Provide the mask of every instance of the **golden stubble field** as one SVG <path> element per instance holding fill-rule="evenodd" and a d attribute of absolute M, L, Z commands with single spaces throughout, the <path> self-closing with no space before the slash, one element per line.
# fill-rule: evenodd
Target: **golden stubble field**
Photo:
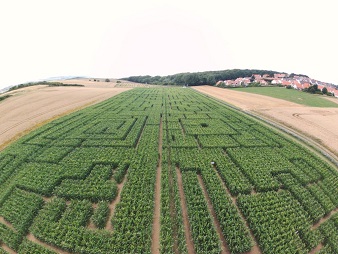
<path fill-rule="evenodd" d="M 251 112 L 262 116 L 296 131 L 308 137 L 314 142 L 324 146 L 337 157 L 338 153 L 338 108 L 326 108 L 310 107 L 297 104 L 283 100 L 260 95 L 242 92 L 229 89 L 225 89 L 208 86 L 193 87 L 198 91 L 233 105 L 245 111 Z M 334 102 L 338 103 L 337 99 L 330 99 Z"/>
<path fill-rule="evenodd" d="M 14 95 L 0 103 L 0 150 L 8 144 L 35 128 L 49 121 L 84 107 L 100 102 L 120 93 L 132 88 L 99 87 L 90 86 L 80 87 L 57 87 L 39 86 L 41 85 L 24 88 L 7 93 L 12 95 Z"/>

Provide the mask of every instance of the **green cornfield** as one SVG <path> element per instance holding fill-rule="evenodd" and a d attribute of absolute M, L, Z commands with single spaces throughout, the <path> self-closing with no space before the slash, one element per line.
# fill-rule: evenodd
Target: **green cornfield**
<path fill-rule="evenodd" d="M 338 171 L 305 146 L 255 119 L 188 88 L 137 88 L 120 94 L 105 101 L 53 121 L 30 133 L 0 152 L 0 254 L 10 250 L 15 253 L 232 253 L 338 253 Z"/>

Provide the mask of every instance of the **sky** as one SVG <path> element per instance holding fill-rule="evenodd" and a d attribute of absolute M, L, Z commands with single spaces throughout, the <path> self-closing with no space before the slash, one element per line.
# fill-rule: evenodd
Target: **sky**
<path fill-rule="evenodd" d="M 276 1 L 266 0 L 210 0 L 206 1 L 164 0 L 97 0 L 93 1 L 63 0 L 54 1 L 36 0 L 9 0 L 0 2 L 0 88 L 21 83 L 60 76 L 83 76 L 101 78 L 120 78 L 135 75 L 168 75 L 176 73 L 232 69 L 263 69 L 291 73 L 304 74 L 318 80 L 338 84 L 338 73 L 337 69 L 338 51 L 337 20 L 334 0 L 309 1 L 293 0 Z"/>

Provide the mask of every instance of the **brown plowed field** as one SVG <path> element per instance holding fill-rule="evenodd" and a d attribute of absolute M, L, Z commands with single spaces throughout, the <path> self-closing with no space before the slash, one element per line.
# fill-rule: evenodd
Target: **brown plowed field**
<path fill-rule="evenodd" d="M 105 88 L 95 87 L 59 87 L 33 86 L 6 93 L 8 94 L 12 94 L 13 96 L 1 102 L 0 103 L 0 150 L 9 143 L 31 130 L 48 121 L 60 116 L 89 105 L 102 101 L 129 89 L 131 88 L 117 88 L 109 87 Z"/>
<path fill-rule="evenodd" d="M 200 86 L 198 87 L 194 87 L 194 89 L 203 93 L 224 101 L 246 111 L 256 113 L 290 128 L 309 137 L 315 142 L 324 146 L 337 156 L 338 156 L 338 108 L 326 108 L 310 107 L 297 104 L 283 100 L 265 96 L 237 91 L 229 89 L 225 89 L 209 86 Z M 338 99 L 334 101 L 338 104 Z"/>

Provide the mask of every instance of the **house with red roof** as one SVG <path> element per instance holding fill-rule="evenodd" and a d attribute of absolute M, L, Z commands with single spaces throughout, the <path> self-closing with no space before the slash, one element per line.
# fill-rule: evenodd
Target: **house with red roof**
<path fill-rule="evenodd" d="M 300 90 L 306 89 L 313 85 L 318 85 L 318 89 L 322 90 L 325 86 L 330 94 L 331 93 L 338 97 L 338 86 L 331 84 L 319 81 L 303 76 L 295 75 L 290 78 L 289 75 L 290 74 L 282 73 L 280 74 L 276 74 L 272 77 L 268 74 L 264 74 L 262 75 L 258 74 L 254 74 L 250 77 L 246 77 L 242 78 L 242 77 L 232 80 L 218 81 L 216 85 L 220 87 L 223 83 L 225 86 L 234 87 L 247 86 L 251 83 L 258 83 L 264 86 L 271 84 L 274 85 L 290 86 L 295 89 Z"/>

